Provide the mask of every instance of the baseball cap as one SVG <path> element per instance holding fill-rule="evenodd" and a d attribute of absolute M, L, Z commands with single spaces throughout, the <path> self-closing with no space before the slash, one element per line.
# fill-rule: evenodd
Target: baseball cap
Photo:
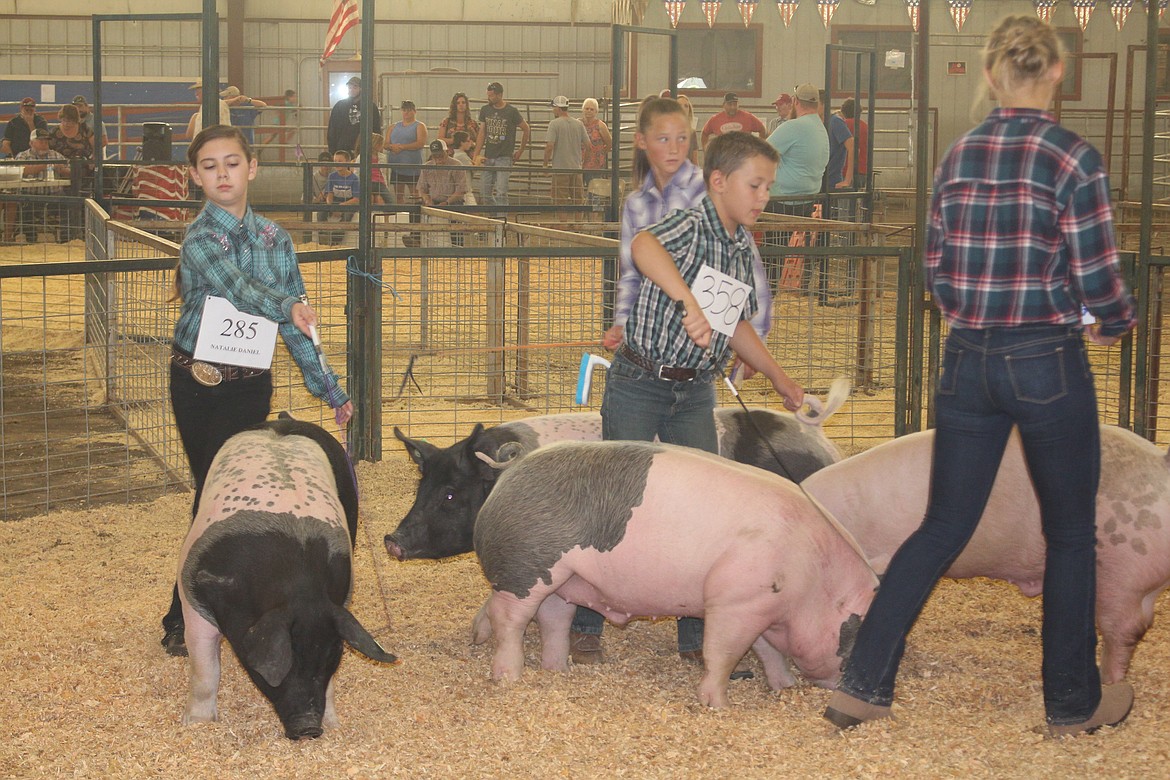
<path fill-rule="evenodd" d="M 352 85 L 361 86 L 361 81 L 360 77 L 356 76 L 352 76 L 346 83 L 348 85 Z"/>
<path fill-rule="evenodd" d="M 447 151 L 447 144 L 441 139 L 436 139 L 429 144 L 430 153 L 435 154 Z"/>
<path fill-rule="evenodd" d="M 569 101 L 567 97 L 562 95 L 557 95 L 550 102 L 550 106 L 560 108 L 569 108 Z"/>
<path fill-rule="evenodd" d="M 733 92 L 729 92 L 724 95 L 723 102 L 724 103 L 738 102 L 739 100 L 738 95 Z"/>
<path fill-rule="evenodd" d="M 780 93 L 773 102 L 773 106 L 787 105 L 793 103 L 793 98 L 791 94 L 787 93 Z"/>
<path fill-rule="evenodd" d="M 36 106 L 36 102 L 34 98 L 30 97 L 26 97 L 21 100 L 21 106 Z"/>
<path fill-rule="evenodd" d="M 504 90 L 501 83 L 497 81 L 491 81 L 487 86 L 487 90 L 503 94 Z"/>
<path fill-rule="evenodd" d="M 82 95 L 77 95 L 72 99 L 71 103 L 75 105 L 88 105 L 87 99 Z"/>
<path fill-rule="evenodd" d="M 34 139 L 41 139 L 48 140 L 51 136 L 51 131 L 47 129 L 43 128 L 36 128 L 33 132 L 31 137 Z"/>
<path fill-rule="evenodd" d="M 819 89 L 810 83 L 806 83 L 800 85 L 795 88 L 795 98 L 803 102 L 814 103 L 819 102 Z"/>
<path fill-rule="evenodd" d="M 234 86 L 230 86 L 219 93 L 219 97 L 225 99 L 230 99 L 241 96 L 240 90 Z"/>

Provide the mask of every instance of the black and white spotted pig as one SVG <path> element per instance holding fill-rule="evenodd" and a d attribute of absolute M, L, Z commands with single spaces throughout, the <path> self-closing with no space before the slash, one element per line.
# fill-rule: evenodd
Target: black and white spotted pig
<path fill-rule="evenodd" d="M 440 558 L 471 552 L 474 521 L 499 473 L 478 458 L 477 453 L 501 462 L 500 448 L 508 444 L 514 455 L 522 455 L 550 443 L 562 441 L 597 441 L 601 439 L 601 416 L 595 412 L 531 417 L 486 429 L 478 424 L 469 437 L 443 450 L 425 441 L 407 438 L 395 427 L 395 433 L 419 468 L 421 475 L 414 504 L 395 530 L 383 539 L 389 554 L 397 559 Z M 840 453 L 823 432 L 823 423 L 846 402 L 851 388 L 848 378 L 839 378 L 832 383 L 826 403 L 807 395 L 811 412 L 794 414 L 759 408 L 751 410 L 751 422 L 744 411 L 737 407 L 715 409 L 715 421 L 721 457 L 762 468 L 798 482 L 819 469 L 840 460 Z M 755 429 L 759 428 L 782 459 L 781 467 Z"/>
<path fill-rule="evenodd" d="M 728 676 L 749 647 L 757 651 L 772 689 L 794 684 L 789 658 L 811 682 L 833 687 L 857 629 L 879 583 L 853 539 L 789 480 L 694 449 L 647 442 L 556 442 L 507 466 L 480 512 L 474 528 L 474 548 L 493 591 L 473 626 L 475 642 L 494 634 L 493 678 L 517 680 L 524 667 L 523 634 L 534 616 L 540 625 L 543 669 L 566 670 L 574 604 L 593 608 L 620 626 L 635 616 L 692 616 L 706 619 L 702 652 L 706 671 L 699 689 L 700 701 L 714 707 L 728 706 Z"/>
<path fill-rule="evenodd" d="M 190 691 L 182 723 L 217 720 L 216 697 L 220 674 L 220 639 L 225 636 L 252 680 L 273 705 L 289 739 L 318 737 L 324 726 L 335 727 L 334 679 L 345 643 L 374 660 L 391 663 L 397 659 L 381 647 L 344 606 L 350 594 L 352 549 L 357 527 L 357 490 L 343 448 L 319 426 L 284 418 L 241 433 L 226 441 L 211 465 L 194 520 L 180 552 L 178 578 L 190 667 Z"/>

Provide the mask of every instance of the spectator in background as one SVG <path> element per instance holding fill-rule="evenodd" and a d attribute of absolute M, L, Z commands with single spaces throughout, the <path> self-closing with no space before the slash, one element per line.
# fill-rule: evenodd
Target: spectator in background
<path fill-rule="evenodd" d="M 257 109 L 268 107 L 266 102 L 242 94 L 236 86 L 229 86 L 220 93 L 220 97 L 228 104 L 230 110 L 231 124 L 239 127 L 250 145 L 254 145 L 254 133 L 253 128 L 256 124 L 258 113 Z"/>
<path fill-rule="evenodd" d="M 417 185 L 417 192 L 424 205 L 431 206 L 462 205 L 468 189 L 466 172 L 457 168 L 458 164 L 448 154 L 446 143 L 439 138 L 429 144 L 430 159 L 423 166 Z"/>
<path fill-rule="evenodd" d="M 766 138 L 767 133 L 764 125 L 759 118 L 749 112 L 738 110 L 739 99 L 735 92 L 727 92 L 724 97 L 721 111 L 713 116 L 706 122 L 702 131 L 701 143 L 704 150 L 713 137 L 735 131 L 739 131 L 757 134 L 762 139 Z"/>
<path fill-rule="evenodd" d="M 402 205 L 413 201 L 423 159 L 423 150 L 428 144 L 428 131 L 426 125 L 416 118 L 416 107 L 412 100 L 403 100 L 400 105 L 403 118 L 390 129 L 387 160 L 390 165 L 390 180 L 394 187 L 395 203 Z M 408 246 L 419 246 L 419 233 L 411 233 L 403 235 L 403 245 Z M 420 214 L 416 211 L 411 211 L 409 215 L 410 221 L 416 223 L 420 221 Z"/>
<path fill-rule="evenodd" d="M 869 147 L 869 125 L 863 120 L 856 116 L 857 113 L 854 98 L 846 98 L 840 108 L 840 114 L 849 130 L 853 133 L 856 165 L 856 172 L 860 177 L 859 187 L 863 189 L 868 187 L 869 165 L 868 155 Z"/>
<path fill-rule="evenodd" d="M 27 162 L 21 170 L 21 177 L 27 180 L 47 180 L 51 176 L 60 179 L 68 179 L 69 168 L 64 157 L 49 146 L 50 131 L 42 128 L 33 131 L 30 140 L 30 148 L 18 153 L 14 159 Z M 39 202 L 25 202 L 20 204 L 20 223 L 25 240 L 30 244 L 37 240 L 37 225 L 49 226 L 52 217 L 57 217 L 59 210 L 57 206 Z M 53 186 L 22 188 L 21 195 L 45 195 L 60 194 Z M 14 238 L 14 225 L 10 218 L 6 226 L 6 240 L 12 242 Z M 57 239 L 59 243 L 69 240 L 64 231 L 59 229 Z M 7 212 L 15 218 L 15 208 Z"/>
<path fill-rule="evenodd" d="M 331 154 L 340 149 L 344 149 L 352 153 L 356 148 L 359 137 L 359 128 L 361 117 L 361 79 L 357 76 L 353 76 L 347 82 L 349 97 L 338 101 L 331 110 L 327 131 L 327 147 Z M 370 125 L 370 132 L 382 133 L 382 119 L 380 110 L 374 105 Z"/>
<path fill-rule="evenodd" d="M 520 160 L 530 140 L 530 126 L 515 107 L 507 104 L 503 97 L 504 89 L 500 82 L 494 81 L 487 85 L 487 104 L 480 110 L 479 117 L 480 126 L 473 157 L 477 163 L 486 167 L 481 179 L 481 199 L 484 205 L 508 206 L 509 170 L 492 170 L 499 167 L 507 169 Z M 520 145 L 516 149 L 516 135 L 518 129 L 522 134 Z"/>
<path fill-rule="evenodd" d="M 829 119 L 828 131 L 830 143 L 830 155 L 826 173 L 826 191 L 851 187 L 853 179 L 854 147 L 853 136 L 842 117 L 835 113 Z M 825 107 L 826 95 L 824 90 L 819 90 L 819 111 L 823 122 Z"/>
<path fill-rule="evenodd" d="M 331 205 L 357 205 L 361 195 L 361 181 L 351 166 L 352 154 L 344 149 L 340 149 L 332 155 L 336 166 L 328 176 L 322 195 L 324 202 Z M 341 232 L 322 233 L 322 243 L 336 245 L 343 240 Z M 337 217 L 338 221 L 346 222 L 353 221 L 355 212 L 340 212 Z M 330 221 L 333 215 L 325 214 L 325 220 Z"/>
<path fill-rule="evenodd" d="M 781 124 L 791 118 L 793 106 L 793 99 L 791 94 L 787 93 L 781 93 L 773 102 L 774 107 L 776 108 L 777 116 L 770 119 L 767 125 L 768 136 Z"/>
<path fill-rule="evenodd" d="M 585 129 L 589 143 L 584 152 L 582 163 L 584 182 L 587 186 L 591 178 L 608 177 L 607 156 L 612 144 L 612 137 L 608 127 L 598 116 L 599 106 L 596 98 L 586 98 L 582 104 L 582 117 L 581 122 Z"/>
<path fill-rule="evenodd" d="M 82 126 L 95 133 L 95 157 L 102 159 L 106 157 L 105 151 L 108 141 L 108 132 L 104 122 L 94 122 L 91 126 L 91 110 L 87 100 L 83 95 L 77 95 L 71 101 L 73 105 L 77 107 Z M 97 134 L 100 127 L 100 136 Z"/>
<path fill-rule="evenodd" d="M 72 179 L 69 195 L 86 195 L 92 193 L 93 171 L 93 161 L 95 153 L 94 134 L 90 128 L 82 125 L 77 107 L 68 103 L 59 110 L 59 125 L 50 132 L 49 146 L 72 163 L 69 174 Z M 62 209 L 58 241 L 64 241 L 81 237 L 82 214 L 80 206 Z"/>
<path fill-rule="evenodd" d="M 579 172 L 582 168 L 584 149 L 589 146 L 589 138 L 582 122 L 568 114 L 569 102 L 567 96 L 557 95 L 550 102 L 554 115 L 548 127 L 544 152 L 544 166 L 556 169 L 573 169 Z M 558 172 L 551 175 L 552 184 L 551 191 L 553 202 L 558 205 L 570 204 L 578 205 L 583 203 L 584 195 L 581 173 Z M 557 212 L 556 216 L 559 221 L 567 221 L 572 218 L 572 212 Z"/>
<path fill-rule="evenodd" d="M 0 152 L 5 157 L 18 154 L 29 149 L 32 132 L 36 129 L 48 129 L 47 121 L 36 112 L 36 100 L 30 97 L 26 97 L 21 100 L 19 113 L 10 120 L 5 129 L 4 139 L 0 144 Z"/>
<path fill-rule="evenodd" d="M 474 138 L 464 131 L 458 131 L 453 135 L 454 144 L 450 150 L 452 158 L 456 164 L 464 166 L 472 166 L 473 162 L 470 155 L 474 148 Z M 478 205 L 472 187 L 472 174 L 466 171 L 468 182 L 468 189 L 464 197 L 464 205 Z"/>
<path fill-rule="evenodd" d="M 201 82 L 197 82 L 190 85 L 190 89 L 194 90 L 196 103 L 199 107 L 189 121 L 185 138 L 192 139 L 203 129 L 203 86 Z M 219 97 L 217 124 L 224 125 L 231 125 L 230 107 L 223 99 Z"/>
<path fill-rule="evenodd" d="M 400 204 L 407 203 L 418 179 L 423 158 L 423 150 L 428 144 L 428 131 L 426 125 L 417 119 L 416 106 L 412 100 L 403 100 L 400 105 L 402 119 L 390 129 L 389 142 L 386 146 L 387 152 L 387 162 L 392 166 L 390 170 L 390 181 L 394 185 L 396 202 Z"/>
<path fill-rule="evenodd" d="M 371 153 L 371 187 L 372 203 L 382 205 L 390 202 L 390 194 L 385 181 L 383 170 L 378 166 L 381 162 L 385 144 L 384 137 L 379 133 L 372 133 L 370 145 Z M 360 148 L 359 155 L 354 158 L 353 165 L 356 169 L 360 164 Z"/>
<path fill-rule="evenodd" d="M 454 137 L 455 133 L 461 131 L 465 132 L 474 140 L 478 134 L 479 124 L 471 115 L 468 98 L 464 92 L 455 92 L 452 98 L 448 116 L 440 122 L 438 130 L 438 138 L 444 141 L 449 150 L 455 148 Z"/>

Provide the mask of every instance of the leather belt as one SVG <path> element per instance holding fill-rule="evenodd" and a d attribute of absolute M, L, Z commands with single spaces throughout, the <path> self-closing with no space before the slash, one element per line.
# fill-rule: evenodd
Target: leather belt
<path fill-rule="evenodd" d="M 254 377 L 269 373 L 270 369 L 260 369 L 228 365 L 197 360 L 172 344 L 171 361 L 176 365 L 188 371 L 197 382 L 206 386 L 215 386 L 221 383 Z"/>
<path fill-rule="evenodd" d="M 658 364 L 632 350 L 627 344 L 623 343 L 619 350 L 620 354 L 635 365 L 651 373 L 658 378 L 663 380 L 681 382 L 691 382 L 703 372 L 698 369 Z"/>

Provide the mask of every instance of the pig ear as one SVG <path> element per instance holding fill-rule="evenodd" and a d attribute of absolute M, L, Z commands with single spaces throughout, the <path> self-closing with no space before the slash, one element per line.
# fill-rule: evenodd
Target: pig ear
<path fill-rule="evenodd" d="M 426 462 L 428 458 L 432 458 L 438 452 L 438 448 L 425 441 L 411 439 L 402 434 L 396 425 L 394 431 L 395 436 L 403 443 L 409 455 L 418 466 L 420 471 L 424 471 Z"/>
<path fill-rule="evenodd" d="M 287 618 L 282 610 L 271 610 L 262 616 L 260 620 L 248 630 L 243 639 L 243 659 L 246 665 L 261 675 L 270 686 L 277 687 L 284 679 L 292 666 L 292 648 Z"/>
<path fill-rule="evenodd" d="M 334 622 L 340 636 L 353 648 L 367 657 L 380 662 L 394 664 L 398 663 L 397 657 L 383 649 L 378 643 L 347 609 L 334 604 L 332 610 Z"/>

